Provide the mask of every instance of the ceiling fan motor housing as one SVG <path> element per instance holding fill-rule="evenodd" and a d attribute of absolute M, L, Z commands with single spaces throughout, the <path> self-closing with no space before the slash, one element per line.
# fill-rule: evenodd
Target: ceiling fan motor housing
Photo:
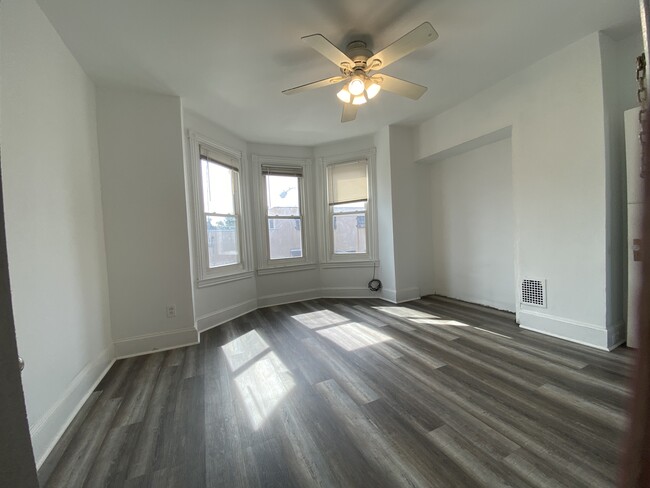
<path fill-rule="evenodd" d="M 366 70 L 366 61 L 374 54 L 367 47 L 366 43 L 362 41 L 352 41 L 347 45 L 346 52 L 347 56 L 355 63 L 355 67 L 352 71 L 359 69 Z"/>

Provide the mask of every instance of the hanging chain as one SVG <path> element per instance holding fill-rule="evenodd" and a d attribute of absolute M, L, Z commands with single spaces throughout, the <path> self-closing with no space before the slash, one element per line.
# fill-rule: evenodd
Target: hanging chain
<path fill-rule="evenodd" d="M 637 57 L 637 64 L 636 77 L 638 84 L 637 96 L 640 107 L 639 118 L 640 128 L 639 138 L 641 145 L 641 170 L 640 175 L 642 179 L 646 177 L 645 152 L 647 135 L 645 131 L 645 121 L 647 114 L 647 105 L 648 93 L 646 81 L 647 73 L 647 66 L 645 54 L 642 54 Z"/>

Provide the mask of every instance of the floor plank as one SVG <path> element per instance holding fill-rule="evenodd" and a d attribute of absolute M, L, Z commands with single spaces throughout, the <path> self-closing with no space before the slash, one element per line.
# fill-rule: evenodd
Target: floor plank
<path fill-rule="evenodd" d="M 203 333 L 199 345 L 117 361 L 90 397 L 41 468 L 38 476 L 43 487 L 322 487 L 561 487 L 615 487 L 617 461 L 626 418 L 627 385 L 632 355 L 625 347 L 606 353 L 520 329 L 509 313 L 436 296 L 398 305 L 371 299 L 322 299 L 271 307 L 253 312 Z"/>

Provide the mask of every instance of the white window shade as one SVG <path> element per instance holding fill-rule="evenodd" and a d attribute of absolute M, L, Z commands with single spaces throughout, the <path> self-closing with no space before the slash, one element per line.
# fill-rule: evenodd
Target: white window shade
<path fill-rule="evenodd" d="M 364 160 L 355 162 L 338 164 L 329 166 L 328 196 L 329 204 L 332 205 L 363 201 L 368 200 L 368 179 L 367 162 Z"/>

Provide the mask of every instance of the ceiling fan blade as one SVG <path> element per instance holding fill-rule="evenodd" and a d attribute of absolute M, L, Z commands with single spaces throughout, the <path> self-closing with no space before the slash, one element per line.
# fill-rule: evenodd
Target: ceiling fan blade
<path fill-rule="evenodd" d="M 382 74 L 371 77 L 372 79 L 378 81 L 382 89 L 415 100 L 419 99 L 427 90 L 427 87 L 386 75 Z"/>
<path fill-rule="evenodd" d="M 282 91 L 283 94 L 290 95 L 298 93 L 312 89 L 323 87 L 337 84 L 343 81 L 345 78 L 341 76 L 333 77 L 302 85 L 295 87 Z"/>
<path fill-rule="evenodd" d="M 438 34 L 429 22 L 425 22 L 367 60 L 367 65 L 372 69 L 382 69 L 428 43 L 435 41 L 439 36 Z M 380 64 L 373 68 L 373 64 L 377 64 L 378 60 Z"/>
<path fill-rule="evenodd" d="M 354 67 L 354 63 L 350 58 L 331 43 L 330 41 L 320 34 L 314 34 L 300 38 L 311 47 L 335 64 L 340 68 L 346 66 L 350 68 Z"/>
<path fill-rule="evenodd" d="M 357 113 L 358 109 L 358 105 L 354 105 L 350 103 L 345 103 L 342 114 L 341 121 L 342 123 L 351 121 L 355 120 Z"/>

